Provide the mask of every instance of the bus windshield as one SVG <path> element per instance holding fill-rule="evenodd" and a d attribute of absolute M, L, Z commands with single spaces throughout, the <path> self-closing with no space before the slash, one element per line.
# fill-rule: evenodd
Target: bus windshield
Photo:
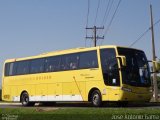
<path fill-rule="evenodd" d="M 148 62 L 144 52 L 139 50 L 124 48 L 118 48 L 118 54 L 121 55 L 125 56 L 126 58 L 126 60 L 127 66 L 122 69 L 122 77 L 123 81 L 122 79 L 123 84 L 127 84 L 133 86 L 143 87 L 147 87 L 151 86 L 150 74 Z"/>

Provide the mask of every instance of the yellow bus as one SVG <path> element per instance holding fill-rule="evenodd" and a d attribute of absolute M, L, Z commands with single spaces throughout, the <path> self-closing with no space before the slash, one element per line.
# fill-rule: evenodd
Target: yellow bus
<path fill-rule="evenodd" d="M 150 101 L 152 95 L 151 88 L 151 83 L 149 67 L 145 54 L 143 51 L 131 48 L 116 46 L 97 46 L 99 47 L 83 48 L 78 48 L 66 50 L 51 52 L 42 54 L 35 56 L 23 58 L 9 59 L 5 61 L 4 66 L 2 80 L 2 100 L 7 101 L 21 102 L 23 106 L 31 106 L 38 102 L 48 102 L 71 101 L 89 101 L 95 106 L 100 106 L 103 102 L 108 101 L 113 101 L 127 104 L 127 102 L 134 101 Z"/>

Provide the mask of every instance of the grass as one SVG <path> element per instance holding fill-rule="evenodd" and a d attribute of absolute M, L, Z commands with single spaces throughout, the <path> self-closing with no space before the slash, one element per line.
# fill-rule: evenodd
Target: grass
<path fill-rule="evenodd" d="M 52 108 L 47 108 L 43 107 L 45 108 L 1 108 L 0 110 L 1 118 L 8 115 L 11 116 L 17 116 L 17 119 L 20 120 L 45 120 L 43 119 L 48 120 L 52 119 L 57 120 L 90 120 L 88 119 L 95 120 L 115 120 L 122 119 L 122 120 L 125 118 L 131 120 L 133 119 L 129 117 L 133 117 L 139 116 L 144 118 L 146 117 L 150 117 L 152 114 L 152 117 L 157 117 L 153 119 L 159 118 L 157 119 L 159 120 L 160 118 L 160 109 L 158 108 L 84 108 L 58 108 L 50 107 Z M 134 118 L 133 118 L 134 120 L 136 119 Z M 128 114 L 128 117 L 127 116 Z"/>

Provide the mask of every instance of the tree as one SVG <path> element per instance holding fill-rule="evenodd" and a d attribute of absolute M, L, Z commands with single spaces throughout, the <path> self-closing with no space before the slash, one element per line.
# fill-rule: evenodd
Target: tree
<path fill-rule="evenodd" d="M 158 88 L 160 91 L 160 76 L 158 74 L 157 79 Z M 158 66 L 160 69 L 160 64 L 159 64 Z M 159 63 L 160 63 L 160 60 L 159 58 Z M 159 72 L 160 74 L 160 71 Z"/>
<path fill-rule="evenodd" d="M 157 83 L 159 94 L 160 92 L 160 76 L 157 76 Z"/>
<path fill-rule="evenodd" d="M 158 67 L 159 70 L 160 68 L 160 61 L 159 59 L 159 63 L 157 67 Z M 160 74 L 160 69 L 159 72 Z"/>

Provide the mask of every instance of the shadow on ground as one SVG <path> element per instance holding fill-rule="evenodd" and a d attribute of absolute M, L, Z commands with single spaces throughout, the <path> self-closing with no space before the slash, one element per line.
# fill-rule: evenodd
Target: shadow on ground
<path fill-rule="evenodd" d="M 100 107 L 105 108 L 103 107 L 109 108 L 124 107 L 128 108 L 127 107 L 131 108 L 144 107 L 160 107 L 160 103 L 129 103 L 126 105 L 120 105 L 116 103 L 112 102 L 106 102 Z M 92 107 L 92 104 L 87 102 L 85 104 L 84 102 L 82 103 L 78 102 L 80 103 L 63 102 L 59 102 L 55 103 L 51 103 L 47 104 L 43 103 L 36 104 L 35 106 L 40 107 L 61 107 L 59 108 L 63 107 L 61 108 L 70 107 L 85 107 L 83 108 L 88 107 Z"/>

